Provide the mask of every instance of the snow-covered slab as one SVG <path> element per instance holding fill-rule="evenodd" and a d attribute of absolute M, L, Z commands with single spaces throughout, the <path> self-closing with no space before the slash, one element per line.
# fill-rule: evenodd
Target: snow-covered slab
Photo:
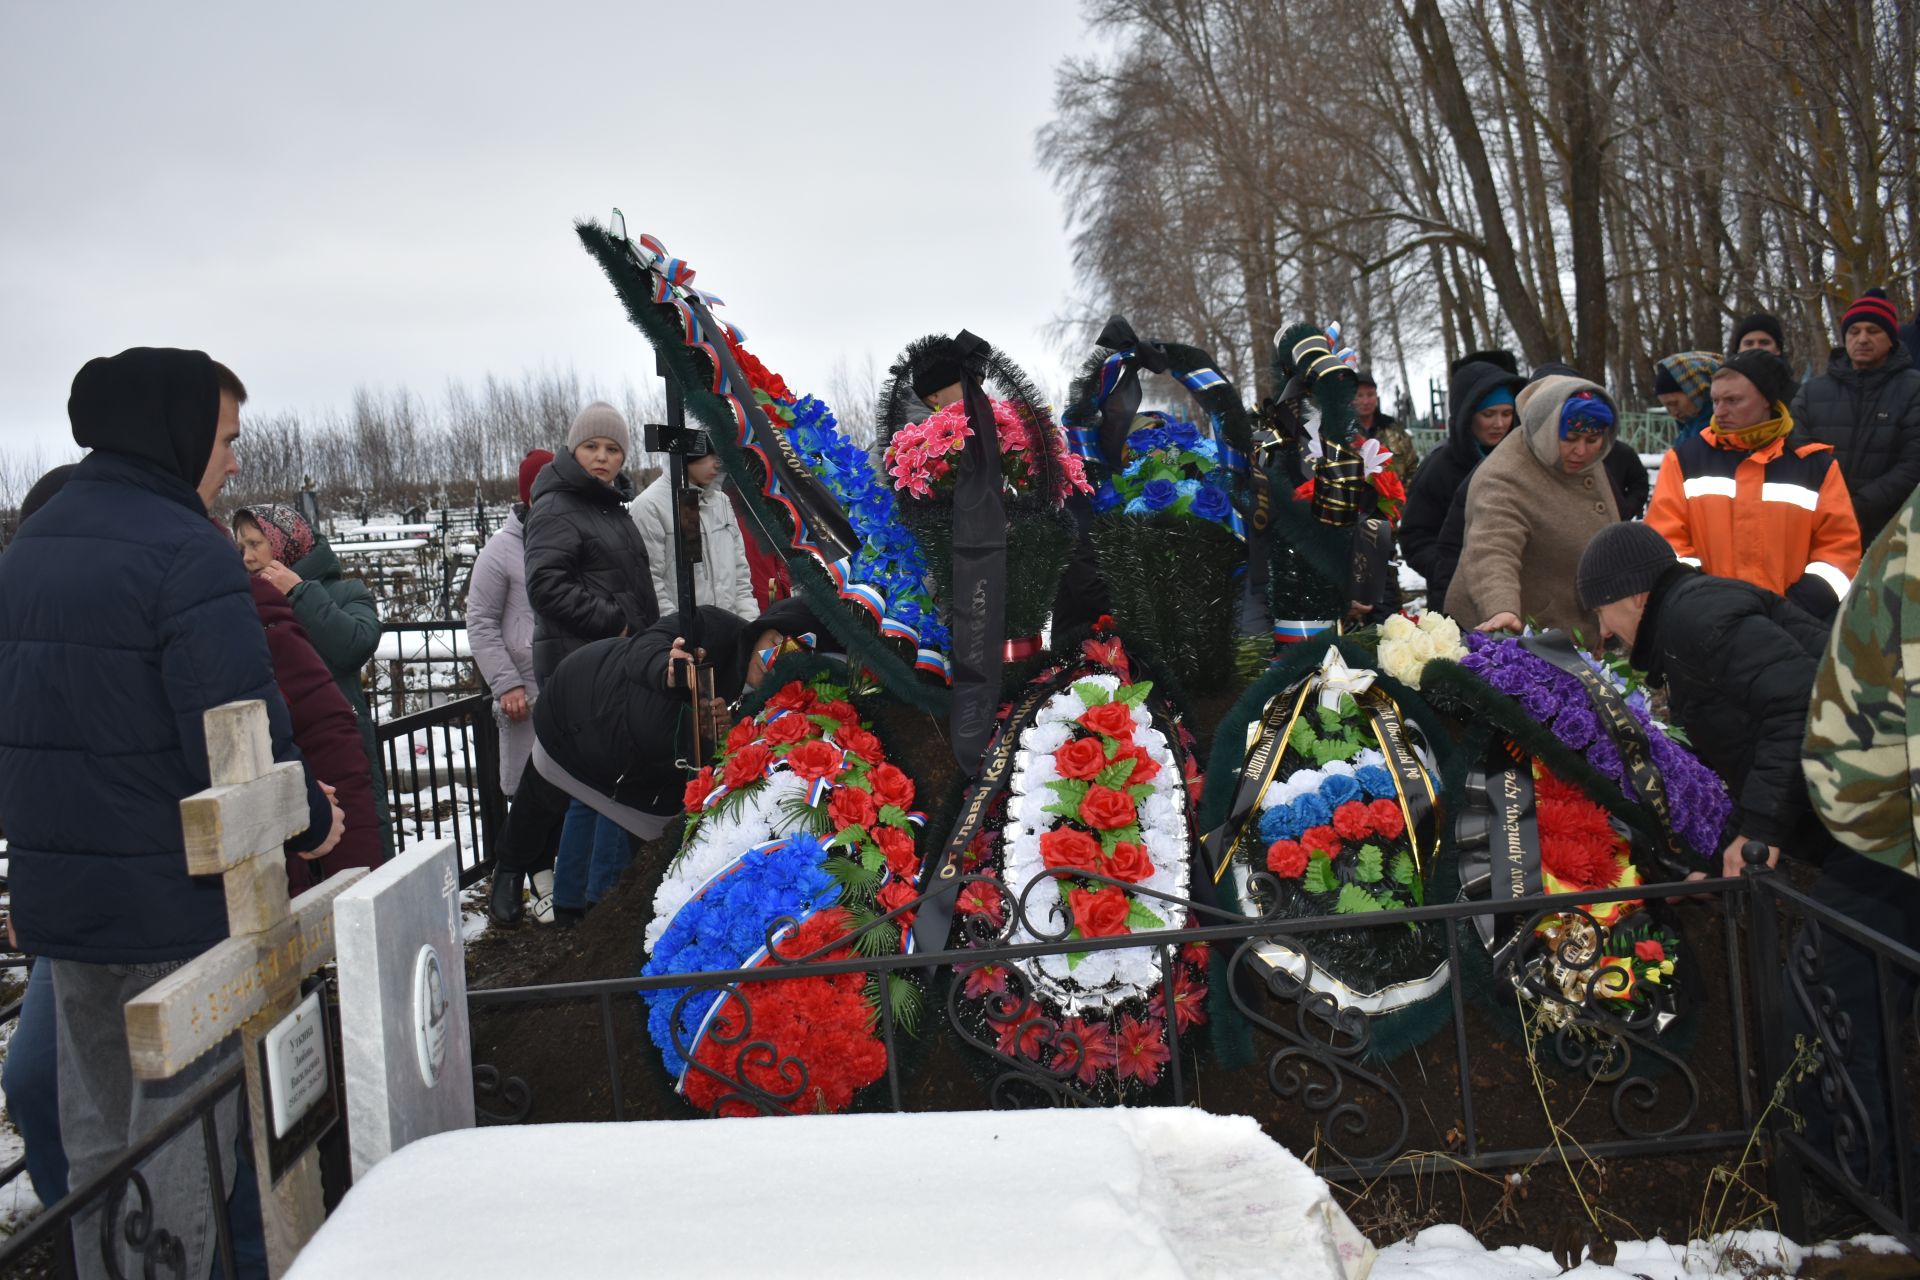
<path fill-rule="evenodd" d="M 439 526 L 433 523 L 417 523 L 372 524 L 342 527 L 336 530 L 334 538 L 344 538 L 374 536 L 389 537 L 432 534 L 438 531 Z"/>
<path fill-rule="evenodd" d="M 1807 1257 L 1840 1257 L 1842 1247 L 1835 1242 L 1806 1249 L 1773 1232 L 1757 1230 L 1720 1233 L 1709 1240 L 1680 1245 L 1659 1240 L 1618 1242 L 1611 1266 L 1589 1260 L 1565 1272 L 1545 1248 L 1511 1245 L 1488 1251 L 1464 1228 L 1448 1225 L 1427 1228 L 1411 1239 L 1380 1250 L 1371 1280 L 1555 1280 L 1562 1275 L 1580 1280 L 1717 1280 L 1732 1276 L 1793 1276 Z M 1857 1253 L 1894 1254 L 1905 1252 L 1900 1243 L 1886 1236 L 1860 1236 L 1847 1244 Z"/>
<path fill-rule="evenodd" d="M 428 631 L 390 631 L 382 633 L 374 656 L 375 660 L 426 661 L 445 661 L 472 657 L 465 629 Z"/>
<path fill-rule="evenodd" d="M 364 541 L 342 541 L 331 544 L 337 555 L 363 554 L 417 550 L 427 545 L 427 538 L 392 538 L 387 539 Z"/>
<path fill-rule="evenodd" d="M 1286 1275 L 1294 1280 L 1363 1280 L 1374 1252 L 1331 1199 L 1326 1183 L 1244 1117 L 1168 1108 L 854 1115 L 506 1127 L 439 1134 L 402 1148 L 360 1181 L 297 1260 L 289 1280 L 364 1280 L 372 1275 L 471 1280 L 659 1276 L 902 1277 L 1015 1275 L 1169 1277 Z M 511 1210 L 475 1218 L 445 1211 L 449 1187 L 511 1188 Z"/>

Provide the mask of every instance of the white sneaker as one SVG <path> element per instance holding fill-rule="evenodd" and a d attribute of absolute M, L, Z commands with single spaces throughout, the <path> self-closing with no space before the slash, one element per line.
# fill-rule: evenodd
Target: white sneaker
<path fill-rule="evenodd" d="M 529 881 L 533 900 L 529 909 L 529 914 L 537 923 L 548 924 L 553 923 L 553 873 L 550 869 L 534 873 L 529 877 Z"/>

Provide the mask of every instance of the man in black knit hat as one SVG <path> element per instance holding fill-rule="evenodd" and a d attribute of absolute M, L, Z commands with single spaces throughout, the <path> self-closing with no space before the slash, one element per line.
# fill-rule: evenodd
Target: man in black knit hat
<path fill-rule="evenodd" d="M 1735 355 L 1757 349 L 1785 358 L 1784 333 L 1780 321 L 1769 313 L 1757 312 L 1744 317 L 1735 328 L 1728 350 Z"/>
<path fill-rule="evenodd" d="M 1848 308 L 1840 323 L 1842 346 L 1834 349 L 1827 372 L 1806 382 L 1791 403 L 1792 418 L 1811 439 L 1832 445 L 1851 494 L 1863 544 L 1870 544 L 1920 482 L 1920 371 L 1899 339 L 1898 311 L 1882 289 L 1869 289 Z"/>
<path fill-rule="evenodd" d="M 1588 543 L 1576 573 L 1581 606 L 1598 613 L 1603 638 L 1624 648 L 1652 686 L 1667 686 L 1673 716 L 1703 759 L 1727 784 L 1736 804 L 1724 832 L 1723 872 L 1736 875 L 1743 865 L 1742 850 L 1748 839 L 1766 844 L 1772 866 L 1783 849 L 1817 859 L 1831 842 L 1810 808 L 1800 756 L 1814 677 L 1826 645 L 1828 626 L 1786 599 L 1746 582 L 1711 576 L 1678 561 L 1668 541 L 1644 522 L 1624 522 L 1605 527 Z"/>

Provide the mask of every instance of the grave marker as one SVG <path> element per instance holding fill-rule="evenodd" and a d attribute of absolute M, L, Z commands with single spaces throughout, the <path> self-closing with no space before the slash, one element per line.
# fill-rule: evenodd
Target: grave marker
<path fill-rule="evenodd" d="M 248 1109 L 271 1274 L 281 1276 L 324 1218 L 318 1159 L 310 1144 L 327 1125 L 309 1126 L 297 1151 L 276 1143 L 262 1040 L 297 1041 L 289 1063 L 296 1076 L 313 1067 L 311 1014 L 287 1028 L 280 1024 L 301 1005 L 300 983 L 334 956 L 332 900 L 366 872 L 346 870 L 289 901 L 282 843 L 306 829 L 309 820 L 303 764 L 273 762 L 265 704 L 256 700 L 224 705 L 204 712 L 211 787 L 180 801 L 189 873 L 222 875 L 232 936 L 129 1001 L 124 1010 L 133 1073 L 141 1079 L 168 1079 L 237 1031 L 242 1035 Z M 308 1080 L 280 1080 L 286 1131 L 323 1102 L 329 1091 Z M 287 1112 L 285 1094 L 290 1088 L 301 1095 Z M 318 1043 L 325 1058 L 323 1029 Z"/>
<path fill-rule="evenodd" d="M 450 839 L 414 850 L 380 867 L 334 901 L 344 1066 L 354 1176 L 356 1181 L 377 1162 L 416 1139 L 451 1129 L 473 1127 L 475 1120 L 456 847 Z"/>

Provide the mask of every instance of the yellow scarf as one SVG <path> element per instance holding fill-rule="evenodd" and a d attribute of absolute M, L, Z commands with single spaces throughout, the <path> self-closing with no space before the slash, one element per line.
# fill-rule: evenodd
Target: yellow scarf
<path fill-rule="evenodd" d="M 1778 416 L 1739 431 L 1730 431 L 1720 426 L 1716 417 L 1709 423 L 1719 441 L 1731 447 L 1744 451 L 1753 451 L 1787 435 L 1792 431 L 1794 423 L 1789 411 L 1782 405 Z"/>

